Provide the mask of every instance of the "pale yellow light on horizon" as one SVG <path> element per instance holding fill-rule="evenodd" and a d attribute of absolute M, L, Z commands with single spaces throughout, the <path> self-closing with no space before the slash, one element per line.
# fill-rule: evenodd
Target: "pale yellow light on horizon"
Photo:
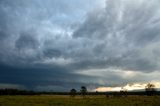
<path fill-rule="evenodd" d="M 94 90 L 100 92 L 115 91 L 120 91 L 121 89 L 121 87 L 99 87 Z"/>
<path fill-rule="evenodd" d="M 115 91 L 126 90 L 130 91 L 135 90 L 140 90 L 145 89 L 145 88 L 148 83 L 135 83 L 131 84 L 128 84 L 124 86 L 120 87 L 121 86 L 117 87 L 99 87 L 94 90 L 94 91 L 103 92 Z M 160 88 L 160 82 L 157 82 L 153 81 L 155 82 L 150 82 L 155 85 L 155 88 Z"/>

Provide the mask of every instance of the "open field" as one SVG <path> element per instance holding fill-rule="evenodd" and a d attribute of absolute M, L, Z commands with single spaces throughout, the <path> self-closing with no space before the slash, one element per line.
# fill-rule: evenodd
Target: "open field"
<path fill-rule="evenodd" d="M 114 97 L 96 96 L 87 96 L 84 98 L 80 96 L 76 96 L 75 98 L 69 96 L 65 96 L 45 95 L 36 95 L 34 96 L 0 96 L 0 106 L 160 106 L 160 96 L 137 96 L 119 97 Z"/>

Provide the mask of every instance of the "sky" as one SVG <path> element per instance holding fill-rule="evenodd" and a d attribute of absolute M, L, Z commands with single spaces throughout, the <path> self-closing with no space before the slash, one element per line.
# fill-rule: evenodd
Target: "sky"
<path fill-rule="evenodd" d="M 113 88 L 137 84 L 137 83 L 142 85 L 151 82 L 153 82 L 159 86 L 160 78 L 160 13 L 160 0 L 44 0 L 0 0 L 0 88 L 14 88 L 27 89 L 39 91 L 68 91 L 73 88 L 78 90 L 82 86 L 86 86 L 91 91 L 101 88 Z"/>

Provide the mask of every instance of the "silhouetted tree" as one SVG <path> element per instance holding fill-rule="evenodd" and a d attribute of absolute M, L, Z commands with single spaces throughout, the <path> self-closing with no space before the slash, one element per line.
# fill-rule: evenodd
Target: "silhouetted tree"
<path fill-rule="evenodd" d="M 156 92 L 155 85 L 150 83 L 148 83 L 145 88 L 145 90 L 148 96 L 149 95 L 150 96 L 155 94 Z"/>
<path fill-rule="evenodd" d="M 80 91 L 82 96 L 85 96 L 87 92 L 87 88 L 84 86 L 82 86 Z"/>
<path fill-rule="evenodd" d="M 73 97 L 77 96 L 76 95 L 76 91 L 77 92 L 75 89 L 71 89 L 70 91 L 70 95 Z"/>
<path fill-rule="evenodd" d="M 127 95 L 127 89 L 122 88 L 124 89 L 120 90 L 120 92 L 121 96 L 122 96 L 126 97 Z"/>

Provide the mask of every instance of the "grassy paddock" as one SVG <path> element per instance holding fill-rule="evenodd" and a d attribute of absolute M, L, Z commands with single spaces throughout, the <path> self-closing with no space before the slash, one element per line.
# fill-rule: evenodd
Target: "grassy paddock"
<path fill-rule="evenodd" d="M 160 96 L 136 96 L 118 97 L 114 97 L 98 96 L 87 96 L 83 98 L 84 97 L 78 96 L 74 97 L 74 98 L 69 96 L 47 95 L 36 95 L 34 96 L 0 96 L 0 106 L 160 106 Z"/>

